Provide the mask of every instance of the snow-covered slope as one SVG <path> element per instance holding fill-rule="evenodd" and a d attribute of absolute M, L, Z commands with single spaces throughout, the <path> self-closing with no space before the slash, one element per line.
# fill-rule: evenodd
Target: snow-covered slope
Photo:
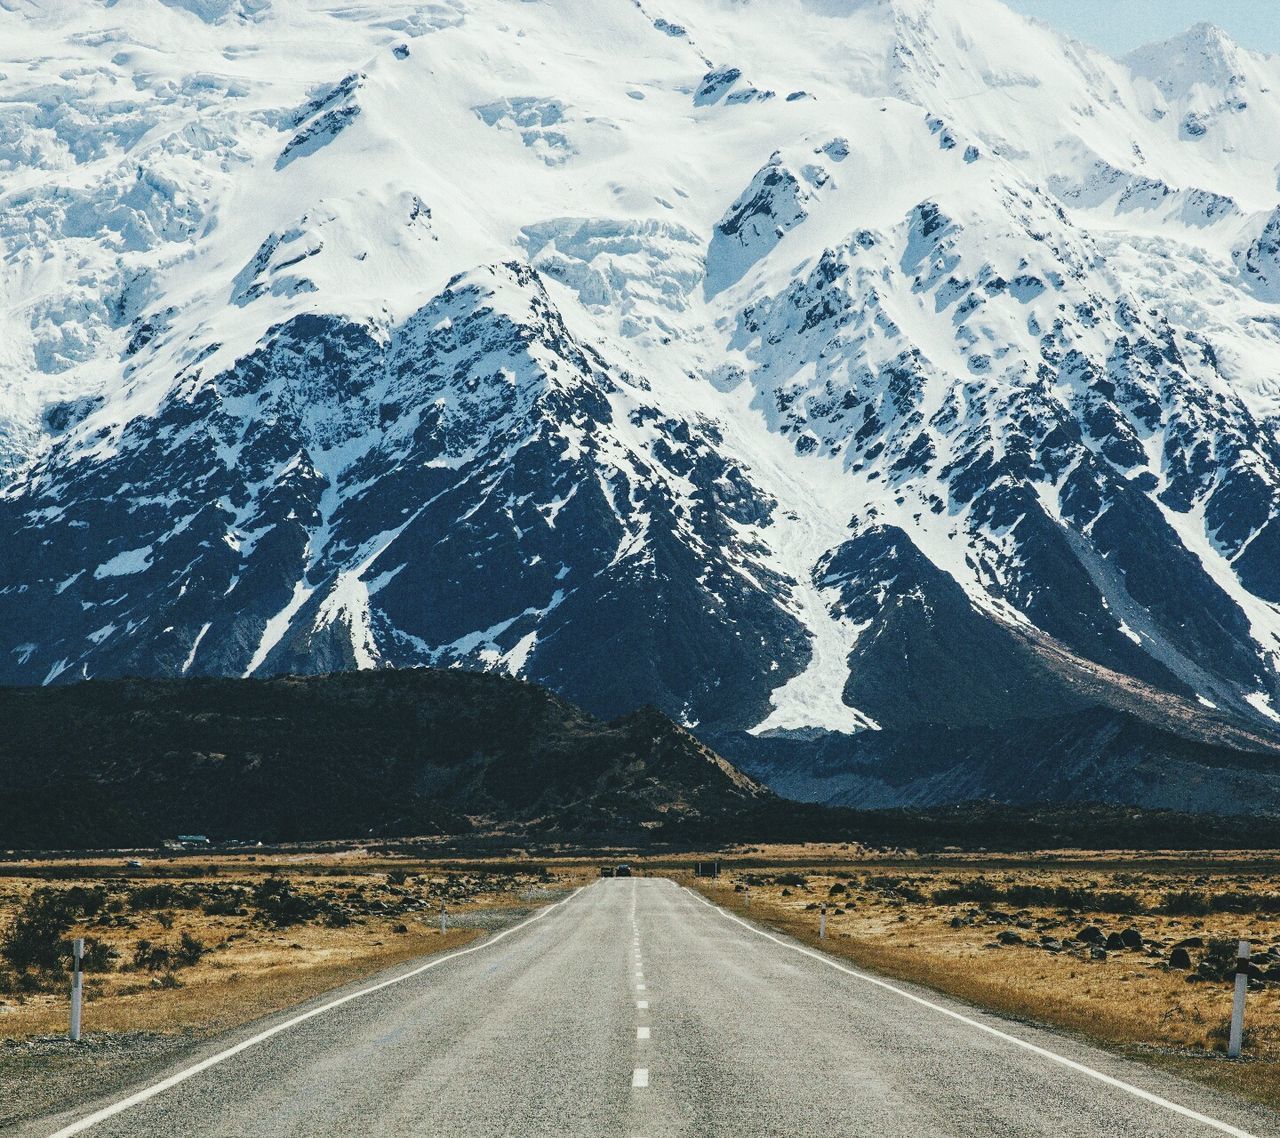
<path fill-rule="evenodd" d="M 1203 726 L 1215 717 L 1267 737 L 1280 729 L 1280 61 L 1246 52 L 1207 26 L 1116 62 L 986 0 L 477 0 L 363 4 L 310 0 L 0 0 L 0 362 L 0 682 L 39 683 L 116 674 L 257 674 L 435 663 L 500 669 L 539 680 L 605 714 L 651 701 L 707 732 L 774 737 L 932 725 L 981 727 L 1099 704 Z"/>

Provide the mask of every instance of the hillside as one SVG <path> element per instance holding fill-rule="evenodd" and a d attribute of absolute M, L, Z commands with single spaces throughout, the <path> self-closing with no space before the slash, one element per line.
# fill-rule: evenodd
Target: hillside
<path fill-rule="evenodd" d="M 1280 60 L 1247 51 L 1207 25 L 1118 61 L 983 0 L 600 0 L 329 3 L 322 0 L 5 0 L 0 56 L 0 684 L 39 685 L 118 677 L 251 677 L 424 666 L 489 670 L 539 683 L 606 721 L 648 704 L 706 739 L 736 739 L 777 786 L 824 783 L 836 797 L 894 803 L 1057 794 L 1246 811 L 1273 793 L 1280 696 Z M 1186 743 L 1262 756 L 1242 782 L 1189 778 L 1180 797 L 1165 784 Z"/>
<path fill-rule="evenodd" d="M 468 833 L 477 828 L 603 842 L 721 823 L 771 796 L 652 708 L 606 724 L 527 682 L 459 671 L 415 670 L 259 680 L 107 681 L 39 689 L 0 688 L 0 847 L 93 847 L 150 844 L 185 832 L 246 841 Z"/>
<path fill-rule="evenodd" d="M 1209 738 L 1156 725 L 1153 718 L 1093 705 L 1058 716 L 1006 720 L 994 726 L 917 725 L 910 728 L 848 735 L 827 734 L 819 739 L 759 739 L 745 734 L 709 737 L 709 741 L 743 769 L 787 798 L 866 810 L 908 806 L 922 808 L 981 800 L 1033 808 L 1057 802 L 1069 817 L 1072 806 L 1137 807 L 1154 811 L 1280 818 L 1280 752 L 1259 738 L 1225 732 Z"/>

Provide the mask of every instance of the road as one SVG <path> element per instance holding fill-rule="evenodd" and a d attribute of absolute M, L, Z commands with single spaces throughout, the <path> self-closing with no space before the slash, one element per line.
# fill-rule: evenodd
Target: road
<path fill-rule="evenodd" d="M 471 948 L 378 978 L 379 987 L 347 990 L 339 1006 L 324 998 L 213 1045 L 163 1082 L 45 1123 L 39 1133 L 100 1138 L 404 1138 L 613 1138 L 766 1138 L 1208 1138 L 1222 1134 L 1280 1137 L 1280 1119 L 1060 1036 L 1000 1020 L 909 986 L 884 984 L 730 916 L 668 880 L 601 880 L 532 919 Z"/>

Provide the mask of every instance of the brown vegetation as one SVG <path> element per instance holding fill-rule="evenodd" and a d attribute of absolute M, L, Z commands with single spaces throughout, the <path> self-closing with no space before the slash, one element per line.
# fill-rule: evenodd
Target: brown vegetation
<path fill-rule="evenodd" d="M 212 1033 L 292 1005 L 348 981 L 411 958 L 462 945 L 514 910 L 543 904 L 563 882 L 541 868 L 467 870 L 377 859 L 358 854 L 259 861 L 252 856 L 151 865 L 132 871 L 85 864 L 83 877 L 71 876 L 65 863 L 9 867 L 20 874 L 0 878 L 0 1039 L 47 1035 L 66 1031 L 71 938 L 86 938 L 86 1032 L 142 1031 Z M 438 928 L 441 901 L 449 908 L 451 927 L 443 936 Z"/>
<path fill-rule="evenodd" d="M 795 854 L 818 852 L 792 848 L 771 867 L 758 849 L 750 867 L 730 865 L 718 880 L 687 879 L 720 905 L 742 912 L 758 920 L 876 972 L 920 984 L 1013 1017 L 1069 1030 L 1141 1058 L 1280 1108 L 1280 895 L 1268 860 L 1221 870 L 1182 861 L 1108 856 L 1102 869 L 1079 857 L 1028 864 L 996 859 L 980 867 L 961 856 L 954 861 L 895 859 L 892 865 L 842 859 L 794 868 Z M 1224 1056 L 1231 1002 L 1233 957 L 1240 937 L 1252 941 L 1260 975 L 1253 983 L 1248 1005 L 1245 1060 L 1231 1063 Z M 828 939 L 817 940 L 822 905 L 828 912 Z"/>

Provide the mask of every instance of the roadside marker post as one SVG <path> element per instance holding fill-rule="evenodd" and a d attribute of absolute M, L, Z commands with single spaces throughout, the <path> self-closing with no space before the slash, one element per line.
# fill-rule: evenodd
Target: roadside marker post
<path fill-rule="evenodd" d="M 1229 1038 L 1228 1055 L 1229 1059 L 1237 1059 L 1241 1056 L 1243 1037 L 1243 1024 L 1248 982 L 1248 967 L 1250 956 L 1250 942 L 1241 939 L 1239 945 L 1235 976 L 1235 986 Z"/>
<path fill-rule="evenodd" d="M 72 1042 L 81 1042 L 83 985 L 82 963 L 84 952 L 84 938 L 76 938 L 73 943 L 73 975 L 71 992 L 70 1025 L 69 1037 Z"/>
<path fill-rule="evenodd" d="M 826 938 L 827 914 L 827 909 L 824 903 L 820 908 L 820 930 L 819 934 L 821 940 Z"/>
<path fill-rule="evenodd" d="M 440 919 L 440 931 L 443 935 L 446 931 L 446 908 L 445 903 L 442 899 L 440 905 L 440 911 L 439 915 Z"/>
<path fill-rule="evenodd" d="M 745 900 L 744 907 L 749 910 L 750 907 L 751 896 L 750 893 L 750 886 L 748 883 L 745 887 Z"/>

